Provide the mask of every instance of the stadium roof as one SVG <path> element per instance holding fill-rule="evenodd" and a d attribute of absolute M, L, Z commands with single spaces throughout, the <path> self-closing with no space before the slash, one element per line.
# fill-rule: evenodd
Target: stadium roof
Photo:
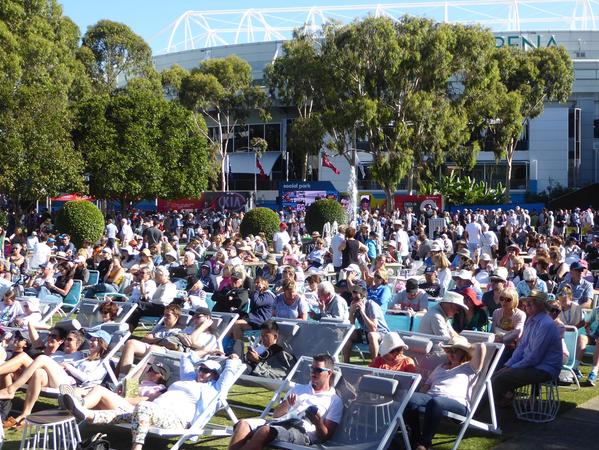
<path fill-rule="evenodd" d="M 359 18 L 369 16 L 385 16 L 396 20 L 405 14 L 426 17 L 442 22 L 484 25 L 494 31 L 583 30 L 595 30 L 599 19 L 594 13 L 593 8 L 598 8 L 599 0 L 454 0 L 450 1 L 423 0 L 414 2 L 336 6 L 295 7 L 227 10 L 187 11 L 151 38 L 151 44 L 160 39 L 166 41 L 166 45 L 160 53 L 166 53 L 225 45 L 289 39 L 294 29 L 301 28 L 316 32 L 326 23 L 332 21 L 347 23 Z"/>

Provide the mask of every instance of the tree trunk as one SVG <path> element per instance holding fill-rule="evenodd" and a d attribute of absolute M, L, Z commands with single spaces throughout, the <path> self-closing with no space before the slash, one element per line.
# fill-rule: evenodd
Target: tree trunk
<path fill-rule="evenodd" d="M 512 169 L 512 164 L 515 146 L 515 143 L 510 143 L 507 149 L 506 156 L 506 165 L 505 192 L 504 199 L 505 203 L 510 203 L 510 185 Z"/>
<path fill-rule="evenodd" d="M 225 192 L 227 189 L 227 181 L 226 179 L 227 175 L 225 171 L 225 167 L 227 171 L 229 167 L 226 167 L 227 154 L 221 153 L 222 157 L 221 162 L 221 192 Z"/>
<path fill-rule="evenodd" d="M 394 208 L 394 203 L 393 199 L 394 189 L 388 186 L 384 186 L 384 190 L 386 199 L 386 208 L 387 212 L 391 214 L 393 212 Z"/>
<path fill-rule="evenodd" d="M 306 152 L 303 159 L 302 175 L 302 179 L 303 181 L 307 181 L 307 176 L 308 160 L 309 154 Z"/>

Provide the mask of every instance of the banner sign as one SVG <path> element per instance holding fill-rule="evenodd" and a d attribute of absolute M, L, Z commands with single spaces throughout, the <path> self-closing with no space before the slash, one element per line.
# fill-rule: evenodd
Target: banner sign
<path fill-rule="evenodd" d="M 282 208 L 290 208 L 296 210 L 303 210 L 308 206 L 317 200 L 327 198 L 339 201 L 339 193 L 335 188 L 331 182 L 327 181 L 310 182 L 298 181 L 288 181 L 279 183 L 279 197 Z"/>
<path fill-rule="evenodd" d="M 395 208 L 403 211 L 407 208 L 411 208 L 413 212 L 418 213 L 416 212 L 424 211 L 427 205 L 436 206 L 439 211 L 443 211 L 443 200 L 441 195 L 395 195 L 394 199 L 395 201 Z"/>

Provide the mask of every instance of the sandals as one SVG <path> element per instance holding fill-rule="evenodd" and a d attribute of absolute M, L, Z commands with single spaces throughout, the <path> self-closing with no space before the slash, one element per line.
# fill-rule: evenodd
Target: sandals
<path fill-rule="evenodd" d="M 14 417 L 10 416 L 6 419 L 6 420 L 2 422 L 3 426 L 4 429 L 19 430 L 23 428 L 24 424 L 24 418 L 18 421 Z"/>

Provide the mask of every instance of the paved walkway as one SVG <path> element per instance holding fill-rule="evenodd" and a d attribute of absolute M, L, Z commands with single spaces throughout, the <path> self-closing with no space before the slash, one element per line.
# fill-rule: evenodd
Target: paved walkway
<path fill-rule="evenodd" d="M 599 422 L 599 396 L 590 400 L 560 416 L 553 422 L 549 424 L 537 425 L 532 424 L 530 429 L 496 446 L 493 450 L 519 450 L 524 449 L 547 450 L 586 449 L 599 448 L 597 429 Z"/>

